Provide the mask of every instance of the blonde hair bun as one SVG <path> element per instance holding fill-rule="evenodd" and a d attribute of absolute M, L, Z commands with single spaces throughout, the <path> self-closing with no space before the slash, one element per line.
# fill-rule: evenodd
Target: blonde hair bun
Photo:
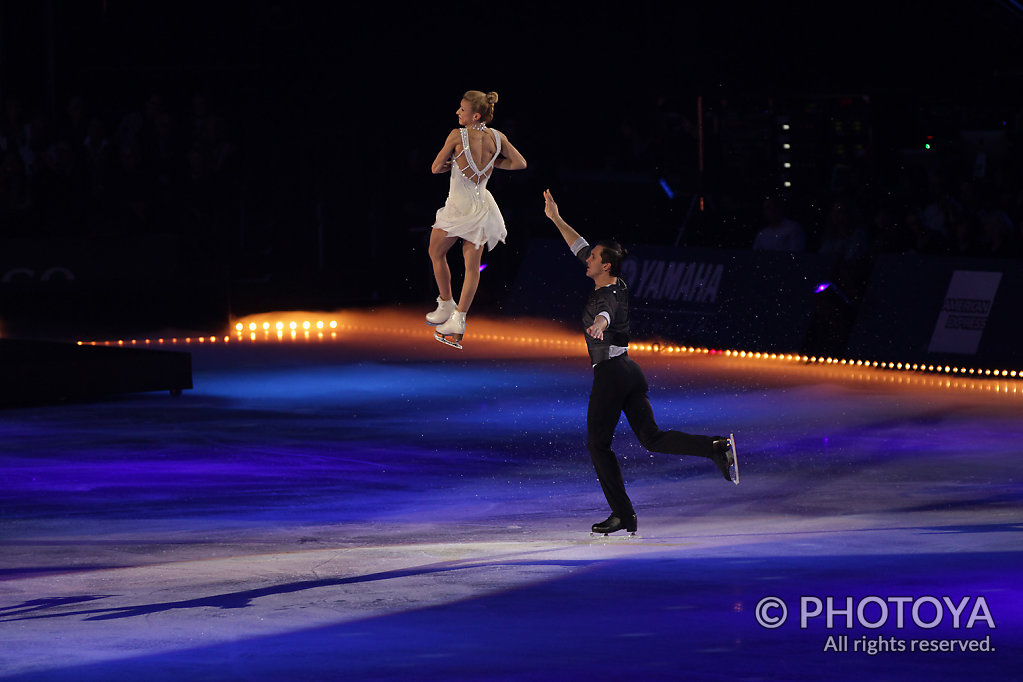
<path fill-rule="evenodd" d="M 498 102 L 498 94 L 493 91 L 487 93 L 477 90 L 470 90 L 463 95 L 463 99 L 467 100 L 472 107 L 474 112 L 480 114 L 481 122 L 488 123 L 492 120 L 493 116 L 494 103 Z"/>

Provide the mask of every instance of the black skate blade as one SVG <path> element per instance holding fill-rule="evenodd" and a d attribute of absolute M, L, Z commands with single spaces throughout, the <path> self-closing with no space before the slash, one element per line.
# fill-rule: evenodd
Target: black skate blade
<path fill-rule="evenodd" d="M 444 344 L 460 350 L 464 348 L 463 347 L 460 342 L 436 332 L 435 333 L 435 339 L 440 342 Z"/>
<path fill-rule="evenodd" d="M 640 537 L 638 531 L 624 534 L 610 533 L 595 533 L 591 531 L 590 533 L 590 537 L 595 539 L 615 541 L 623 541 L 631 539 L 639 539 Z"/>
<path fill-rule="evenodd" d="M 731 477 L 732 481 L 735 485 L 739 485 L 739 463 L 735 441 L 734 434 L 730 434 L 729 438 L 732 452 L 733 460 L 730 474 L 735 473 Z"/>

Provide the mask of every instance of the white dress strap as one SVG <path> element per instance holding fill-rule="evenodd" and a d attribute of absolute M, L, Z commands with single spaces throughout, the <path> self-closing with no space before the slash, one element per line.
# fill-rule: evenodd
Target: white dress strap
<path fill-rule="evenodd" d="M 472 156 L 469 146 L 468 134 L 466 128 L 461 128 L 460 130 L 463 148 L 461 154 L 464 154 L 467 163 L 473 172 L 473 176 L 477 177 L 482 174 L 475 162 Z"/>
<path fill-rule="evenodd" d="M 501 137 L 499 132 L 495 130 L 492 130 L 495 140 L 496 146 L 496 150 L 494 155 L 480 174 L 486 174 L 491 168 L 500 154 L 501 150 Z"/>

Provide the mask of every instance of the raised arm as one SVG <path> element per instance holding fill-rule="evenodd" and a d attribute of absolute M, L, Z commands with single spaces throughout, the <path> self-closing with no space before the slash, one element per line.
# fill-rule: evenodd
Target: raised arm
<path fill-rule="evenodd" d="M 527 167 L 526 159 L 522 155 L 507 138 L 502 133 L 501 157 L 496 160 L 494 164 L 495 167 L 504 170 L 521 170 Z"/>
<path fill-rule="evenodd" d="M 562 219 L 557 205 L 553 198 L 549 189 L 544 191 L 545 205 L 545 214 L 555 225 L 559 230 L 566 243 L 571 247 L 576 243 L 580 236 L 575 230 Z"/>
<path fill-rule="evenodd" d="M 460 133 L 458 129 L 452 129 L 447 138 L 442 148 L 433 162 L 431 169 L 433 174 L 441 174 L 450 171 L 452 159 L 451 158 L 454 152 L 454 148 L 460 139 Z"/>

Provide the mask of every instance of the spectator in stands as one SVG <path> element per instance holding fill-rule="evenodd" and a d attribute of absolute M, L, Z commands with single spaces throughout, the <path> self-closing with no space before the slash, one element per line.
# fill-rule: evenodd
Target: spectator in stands
<path fill-rule="evenodd" d="M 897 201 L 886 199 L 881 201 L 874 213 L 873 222 L 873 238 L 871 242 L 871 251 L 873 256 L 885 253 L 903 254 L 912 250 L 915 242 L 914 235 L 906 225 L 905 216 L 905 211 L 901 211 Z"/>
<path fill-rule="evenodd" d="M 153 184 L 151 176 L 144 164 L 140 141 L 133 137 L 118 144 L 117 156 L 109 177 L 108 196 L 115 230 L 132 234 L 148 232 L 151 227 L 149 217 L 152 200 Z"/>
<path fill-rule="evenodd" d="M 950 249 L 948 237 L 942 232 L 926 227 L 918 211 L 909 209 L 904 216 L 907 230 L 912 237 L 911 252 L 923 255 L 940 255 L 948 253 Z"/>
<path fill-rule="evenodd" d="M 974 256 L 978 255 L 982 226 L 978 216 L 961 211 L 957 211 L 946 215 L 946 224 L 948 231 L 948 254 L 955 256 Z"/>
<path fill-rule="evenodd" d="M 88 103 L 84 95 L 76 94 L 70 97 L 65 110 L 65 114 L 57 127 L 57 133 L 59 137 L 66 140 L 77 149 L 81 145 L 88 134 L 88 126 L 91 120 Z"/>
<path fill-rule="evenodd" d="M 930 200 L 922 209 L 920 213 L 920 220 L 924 228 L 941 234 L 946 238 L 950 236 L 950 216 L 963 211 L 963 207 L 954 195 L 946 186 L 946 182 L 936 176 L 932 176 L 929 181 L 929 190 Z"/>
<path fill-rule="evenodd" d="M 16 149 L 8 148 L 2 154 L 0 161 L 0 210 L 5 212 L 12 211 L 20 211 L 27 206 L 27 181 L 22 160 Z"/>
<path fill-rule="evenodd" d="M 764 226 L 756 235 L 753 245 L 753 250 L 801 252 L 805 251 L 805 231 L 799 223 L 786 216 L 785 203 L 781 197 L 775 196 L 768 196 L 763 203 L 763 212 Z"/>
<path fill-rule="evenodd" d="M 1019 181 L 1021 186 L 1016 193 L 1010 209 L 1010 216 L 1014 225 L 1014 236 L 1017 246 L 1017 255 L 1023 256 L 1023 178 Z"/>
<path fill-rule="evenodd" d="M 1001 210 L 988 210 L 983 212 L 979 219 L 980 228 L 978 255 L 985 257 L 1000 258 L 1006 258 L 1018 255 L 1012 222 L 1007 213 Z"/>
<path fill-rule="evenodd" d="M 6 102 L 4 111 L 5 115 L 4 119 L 0 124 L 0 149 L 6 152 L 12 150 L 19 153 L 21 148 L 26 145 L 28 130 L 28 118 L 27 109 L 22 99 L 18 97 L 9 97 Z M 28 172 L 23 167 L 23 172 Z"/>
<path fill-rule="evenodd" d="M 852 263 L 866 260 L 869 254 L 869 236 L 861 219 L 858 208 L 849 200 L 840 200 L 833 203 L 827 218 L 819 253 L 837 253 L 843 261 Z"/>
<path fill-rule="evenodd" d="M 86 169 L 91 192 L 94 199 L 99 200 L 103 195 L 109 173 L 111 160 L 111 142 L 107 134 L 105 123 L 101 116 L 92 116 L 87 129 L 87 134 L 83 142 Z"/>

